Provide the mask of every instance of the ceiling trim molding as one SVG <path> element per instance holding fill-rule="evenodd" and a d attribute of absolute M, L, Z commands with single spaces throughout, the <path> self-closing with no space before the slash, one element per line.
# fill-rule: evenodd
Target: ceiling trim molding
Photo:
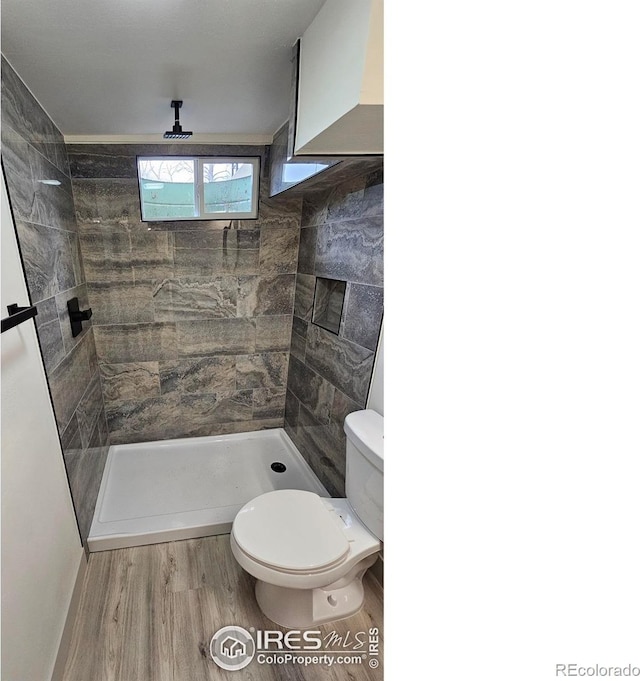
<path fill-rule="evenodd" d="M 165 144 L 169 145 L 182 144 L 211 144 L 234 145 L 270 145 L 273 141 L 273 135 L 259 134 L 227 134 L 205 133 L 195 134 L 187 140 L 164 139 L 162 133 L 139 135 L 64 135 L 65 144 Z"/>

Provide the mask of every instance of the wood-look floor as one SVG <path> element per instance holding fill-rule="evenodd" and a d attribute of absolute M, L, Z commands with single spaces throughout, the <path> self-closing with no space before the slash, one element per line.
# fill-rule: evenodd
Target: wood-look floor
<path fill-rule="evenodd" d="M 255 580 L 238 565 L 231 552 L 228 534 L 213 537 L 94 553 L 90 557 L 63 681 L 285 681 L 380 681 L 383 677 L 382 664 L 376 669 L 369 668 L 366 658 L 362 664 L 330 665 L 259 664 L 255 658 L 245 669 L 225 672 L 209 656 L 209 643 L 214 633 L 223 626 L 236 625 L 246 628 L 285 630 L 266 619 L 256 604 L 254 593 Z M 364 579 L 366 598 L 362 610 L 350 618 L 317 627 L 325 635 L 334 631 L 344 636 L 377 627 L 380 632 L 380 646 L 382 650 L 383 615 L 381 586 L 371 575 L 367 574 Z"/>

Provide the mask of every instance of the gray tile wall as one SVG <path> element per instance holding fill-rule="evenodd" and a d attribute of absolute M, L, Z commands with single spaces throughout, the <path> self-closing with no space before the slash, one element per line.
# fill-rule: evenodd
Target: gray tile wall
<path fill-rule="evenodd" d="M 365 406 L 383 310 L 383 201 L 381 162 L 357 160 L 342 162 L 309 182 L 270 198 L 265 147 L 178 144 L 161 145 L 64 145 L 61 135 L 4 59 L 2 66 L 2 154 L 33 303 L 38 303 L 38 331 L 83 540 L 88 532 L 109 442 L 117 443 L 238 432 L 283 426 L 331 493 L 343 497 L 346 442 L 342 425 L 347 414 Z M 255 221 L 144 223 L 140 220 L 135 155 L 170 154 L 262 156 L 259 219 Z M 310 323 L 316 275 L 347 281 L 343 320 L 338 336 Z M 94 315 L 78 338 L 71 338 L 65 301 L 77 295 L 82 308 L 92 306 Z M 40 179 L 57 179 L 60 185 L 41 184 Z"/>
<path fill-rule="evenodd" d="M 284 425 L 287 374 L 295 292 L 302 200 L 300 196 L 269 197 L 265 146 L 248 147 L 179 143 L 167 145 L 72 145 L 67 147 L 89 301 L 93 311 L 93 325 L 111 443 L 122 443 L 250 431 Z M 143 223 L 140 218 L 136 155 L 259 155 L 261 159 L 261 185 L 258 220 L 194 221 Z"/>
<path fill-rule="evenodd" d="M 84 323 L 82 333 L 73 339 L 66 304 L 69 299 L 78 296 L 82 310 L 88 306 L 88 291 L 80 250 L 67 154 L 62 135 L 7 61 L 1 57 L 2 160 L 31 302 L 37 306 L 36 327 L 52 399 L 73 501 L 83 542 L 89 531 L 109 444 L 92 323 Z"/>
<path fill-rule="evenodd" d="M 331 188 L 303 193 L 302 219 L 285 409 L 285 429 L 328 490 L 334 496 L 343 497 L 346 460 L 346 439 L 343 428 L 345 418 L 350 412 L 365 408 L 383 313 L 383 180 L 381 167 L 356 178 L 343 180 Z M 341 326 L 338 335 L 311 323 L 316 276 L 347 281 Z"/>

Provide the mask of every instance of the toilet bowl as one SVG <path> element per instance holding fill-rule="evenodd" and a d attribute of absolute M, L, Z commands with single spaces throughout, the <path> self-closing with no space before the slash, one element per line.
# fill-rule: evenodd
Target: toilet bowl
<path fill-rule="evenodd" d="M 360 609 L 364 599 L 362 578 L 367 569 L 376 561 L 383 537 L 383 417 L 371 410 L 363 410 L 347 415 L 344 428 L 347 436 L 346 499 L 324 498 L 314 493 L 300 490 L 279 490 L 263 494 L 248 502 L 238 513 L 233 522 L 230 541 L 233 554 L 240 566 L 256 578 L 255 592 L 258 604 L 264 614 L 275 623 L 290 628 L 305 628 L 348 617 Z"/>

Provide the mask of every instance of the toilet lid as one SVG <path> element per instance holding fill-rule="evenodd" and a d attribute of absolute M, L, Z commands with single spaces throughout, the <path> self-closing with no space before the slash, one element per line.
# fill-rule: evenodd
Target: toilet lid
<path fill-rule="evenodd" d="M 340 525 L 341 519 L 326 506 L 317 494 L 299 490 L 279 490 L 263 494 L 249 502 L 239 511 L 233 523 L 232 531 L 235 541 L 244 552 L 259 562 L 284 571 L 313 571 L 340 562 L 349 551 L 349 543 Z"/>

